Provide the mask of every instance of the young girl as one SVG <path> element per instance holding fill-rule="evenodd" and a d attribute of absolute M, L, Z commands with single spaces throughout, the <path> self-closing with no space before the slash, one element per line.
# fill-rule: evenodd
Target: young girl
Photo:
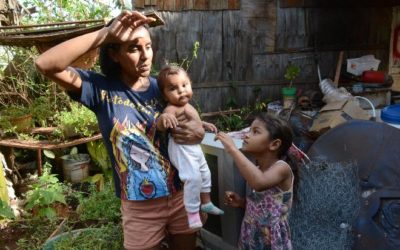
<path fill-rule="evenodd" d="M 176 144 L 171 136 L 168 143 L 168 152 L 170 160 L 178 170 L 181 181 L 184 182 L 184 202 L 188 217 L 189 227 L 194 229 L 202 227 L 202 223 L 200 219 L 199 208 L 204 212 L 216 215 L 222 215 L 223 211 L 216 207 L 211 201 L 210 195 L 211 187 L 211 174 L 201 148 L 199 144 L 191 145 Z M 157 120 L 157 128 L 161 130 L 172 129 L 176 128 L 178 124 L 177 116 L 183 112 L 189 120 L 194 120 L 201 121 L 198 113 L 190 103 L 193 93 L 189 76 L 183 68 L 174 65 L 170 65 L 163 68 L 159 73 L 157 81 L 161 92 L 164 98 L 168 103 L 162 114 Z M 209 123 L 203 122 L 203 127 L 216 133 L 217 129 L 213 124 Z"/>
<path fill-rule="evenodd" d="M 245 213 L 241 228 L 240 238 L 238 244 L 240 249 L 253 249 L 257 250 L 266 249 L 292 249 L 290 232 L 288 222 L 288 213 L 292 205 L 294 175 L 290 166 L 285 161 L 281 160 L 285 155 L 292 144 L 292 132 L 285 122 L 274 116 L 266 114 L 260 114 L 253 121 L 249 132 L 244 139 L 241 150 L 245 153 L 255 158 L 257 165 L 253 164 L 243 153 L 236 148 L 232 140 L 226 133 L 219 132 L 215 138 L 220 140 L 224 146 L 226 151 L 232 156 L 240 172 L 250 186 L 253 190 L 251 194 L 245 200 L 237 194 L 228 190 L 225 194 L 225 202 L 228 206 L 245 208 Z"/>

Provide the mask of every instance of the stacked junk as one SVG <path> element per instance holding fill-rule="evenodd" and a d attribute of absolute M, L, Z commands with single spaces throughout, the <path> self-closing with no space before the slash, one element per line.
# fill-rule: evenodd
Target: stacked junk
<path fill-rule="evenodd" d="M 311 160 L 299 170 L 299 182 L 292 211 L 289 218 L 292 232 L 293 249 L 343 249 L 366 250 L 389 250 L 400 249 L 400 147 L 395 146 L 400 140 L 400 129 L 395 126 L 390 126 L 400 117 L 396 105 L 390 105 L 382 110 L 382 115 L 378 117 L 374 105 L 366 98 L 351 94 L 344 88 L 337 88 L 331 79 L 320 80 L 320 87 L 323 94 L 323 101 L 326 103 L 312 122 L 311 131 L 319 136 L 308 149 L 307 154 Z M 363 88 L 373 83 L 377 87 L 386 87 L 391 85 L 391 79 L 386 74 L 376 71 L 363 70 L 359 75 Z M 371 108 L 367 111 L 360 107 L 360 101 L 368 103 Z M 382 118 L 383 122 L 375 122 L 377 118 Z M 358 89 L 353 89 L 352 93 L 356 94 Z"/>

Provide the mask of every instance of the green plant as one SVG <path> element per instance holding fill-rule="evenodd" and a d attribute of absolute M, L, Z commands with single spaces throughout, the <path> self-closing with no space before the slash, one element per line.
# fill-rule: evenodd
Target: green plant
<path fill-rule="evenodd" d="M 91 191 L 89 196 L 85 198 L 81 198 L 77 211 L 81 220 L 98 220 L 113 221 L 117 221 L 121 218 L 120 207 L 120 201 L 115 195 L 112 183 L 113 182 L 109 181 L 105 184 L 103 191 L 97 191 L 95 185 L 91 185 Z"/>
<path fill-rule="evenodd" d="M 121 224 L 108 223 L 99 228 L 87 228 L 83 230 L 77 231 L 73 231 L 69 232 L 63 237 L 58 240 L 55 240 L 54 245 L 54 249 L 63 250 L 69 250 L 92 249 L 97 249 L 118 250 L 123 249 L 123 233 Z"/>
<path fill-rule="evenodd" d="M 44 174 L 38 178 L 38 182 L 30 185 L 31 190 L 27 191 L 27 202 L 25 208 L 29 210 L 37 209 L 37 217 L 46 217 L 51 219 L 56 217 L 56 209 L 52 206 L 58 204 L 56 203 L 66 204 L 65 198 L 66 186 L 61 183 L 54 174 Z"/>
<path fill-rule="evenodd" d="M 166 60 L 166 62 L 167 64 L 179 66 L 183 68 L 187 71 L 189 71 L 191 65 L 196 58 L 197 60 L 198 54 L 198 52 L 200 48 L 200 43 L 199 41 L 195 41 L 193 44 L 192 54 L 191 57 L 187 56 L 183 59 L 182 60 L 178 60 L 178 62 L 168 62 L 168 60 Z M 158 70 L 153 67 L 151 70 L 151 75 L 158 75 L 159 70 Z"/>
<path fill-rule="evenodd" d="M 224 131 L 235 131 L 240 130 L 246 127 L 246 125 L 247 125 L 245 121 L 240 115 L 236 114 L 230 114 L 228 115 L 221 115 L 217 120 L 215 123 L 215 124 L 219 130 Z"/>
<path fill-rule="evenodd" d="M 75 134 L 88 137 L 91 136 L 98 131 L 98 124 L 97 119 L 95 115 L 92 111 L 80 104 L 76 102 L 71 102 L 71 111 L 61 111 L 56 114 L 56 124 L 59 126 L 56 133 L 61 134 L 64 138 L 69 136 L 67 134 Z"/>
<path fill-rule="evenodd" d="M 0 199 L 0 221 L 4 219 L 15 219 L 15 216 L 11 208 L 7 203 Z"/>
<path fill-rule="evenodd" d="M 104 175 L 105 174 L 110 170 L 111 165 L 111 161 L 108 154 L 106 147 L 103 141 L 101 140 L 97 140 L 99 141 L 94 141 L 86 143 L 86 146 L 91 158 L 96 165 L 96 166 L 100 167 Z"/>
<path fill-rule="evenodd" d="M 24 0 L 20 2 L 26 9 L 34 7 L 36 11 L 31 15 L 26 15 L 22 20 L 22 24 L 40 24 L 54 22 L 70 21 L 79 20 L 98 19 L 102 19 L 108 17 L 111 11 L 113 6 L 102 1 L 98 0 L 78 0 L 72 1 L 64 0 L 54 1 L 32 0 Z"/>
<path fill-rule="evenodd" d="M 291 63 L 287 66 L 284 76 L 285 78 L 286 79 L 290 81 L 289 86 L 289 88 L 291 88 L 293 84 L 293 80 L 300 74 L 300 67 Z"/>

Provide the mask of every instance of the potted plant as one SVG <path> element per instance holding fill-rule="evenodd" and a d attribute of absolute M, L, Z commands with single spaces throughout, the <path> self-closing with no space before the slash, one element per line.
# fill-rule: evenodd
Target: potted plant
<path fill-rule="evenodd" d="M 56 114 L 56 122 L 58 126 L 57 130 L 64 138 L 68 138 L 80 136 L 87 137 L 91 136 L 99 131 L 98 124 L 95 114 L 92 111 L 80 104 L 75 102 L 71 102 L 71 111 L 62 111 Z"/>
<path fill-rule="evenodd" d="M 296 95 L 296 91 L 297 91 L 296 87 L 293 87 L 293 80 L 299 75 L 300 71 L 300 67 L 291 63 L 287 66 L 287 67 L 284 75 L 285 79 L 289 80 L 290 82 L 288 87 L 286 87 L 282 88 L 283 102 L 283 107 L 286 108 L 291 108 L 294 103 Z"/>
<path fill-rule="evenodd" d="M 9 132 L 25 132 L 29 130 L 32 126 L 32 120 L 31 109 L 28 107 L 13 105 L 11 106 L 6 108 L 2 110 L 1 109 L 0 122 L 0 126 L 4 131 Z"/>

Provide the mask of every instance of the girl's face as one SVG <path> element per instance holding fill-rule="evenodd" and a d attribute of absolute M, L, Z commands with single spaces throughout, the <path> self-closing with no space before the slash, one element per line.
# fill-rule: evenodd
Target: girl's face
<path fill-rule="evenodd" d="M 193 94 L 190 80 L 185 73 L 179 72 L 181 73 L 168 75 L 165 80 L 165 85 L 163 89 L 163 93 L 164 97 L 167 101 L 169 103 L 175 106 L 183 106 L 189 102 L 192 97 Z"/>
<path fill-rule="evenodd" d="M 140 77 L 149 77 L 152 63 L 153 53 L 150 35 L 148 31 L 144 27 L 140 27 L 133 33 L 131 42 L 126 42 L 120 45 L 118 52 L 111 54 L 114 61 L 120 64 L 121 70 L 122 75 L 126 78 L 131 79 L 137 79 Z"/>
<path fill-rule="evenodd" d="M 246 135 L 243 141 L 242 150 L 244 152 L 253 154 L 258 153 L 265 151 L 267 145 L 269 144 L 270 140 L 269 136 L 269 132 L 266 128 L 265 123 L 257 119 L 255 119 L 252 123 L 250 129 L 250 130 Z"/>

